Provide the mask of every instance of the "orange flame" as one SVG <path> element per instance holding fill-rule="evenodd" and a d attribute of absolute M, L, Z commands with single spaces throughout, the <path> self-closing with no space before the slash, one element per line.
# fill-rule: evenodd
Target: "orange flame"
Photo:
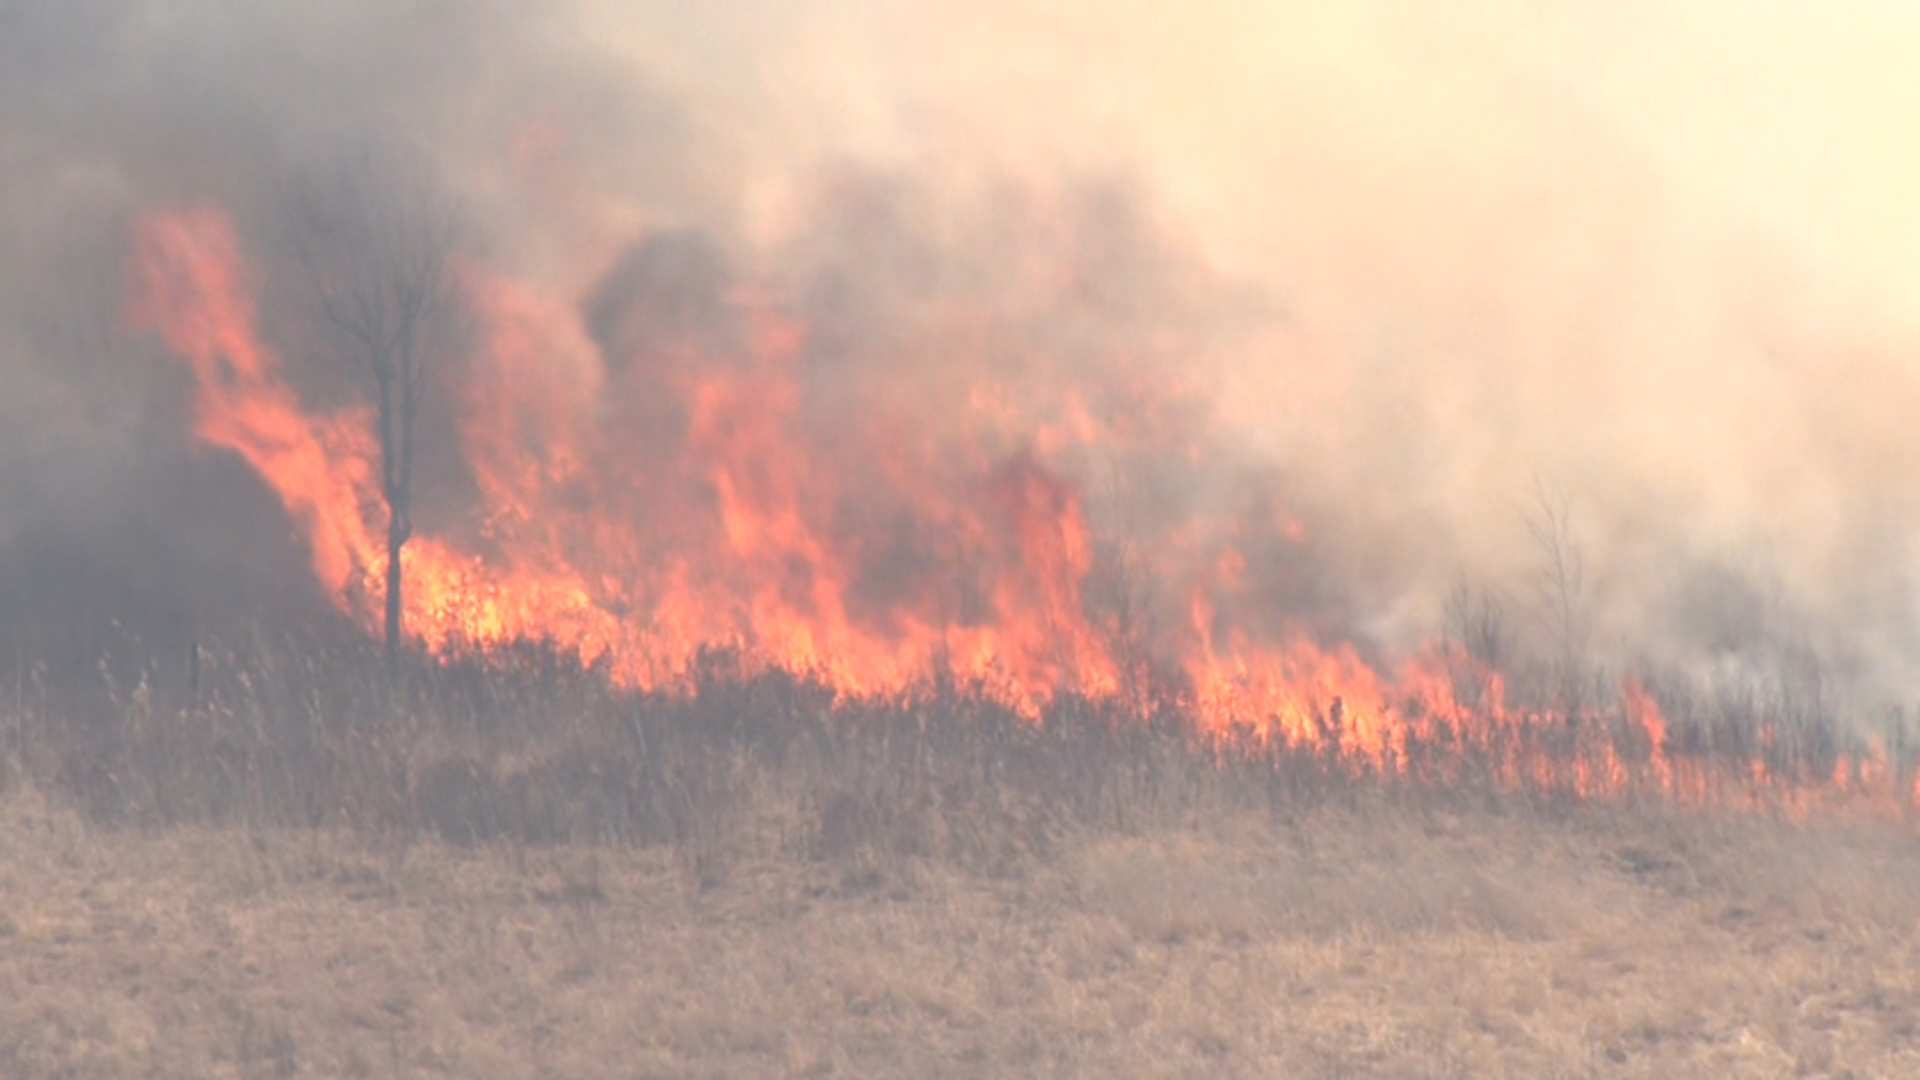
<path fill-rule="evenodd" d="M 1098 548 L 1080 490 L 1051 463 L 1057 455 L 1135 435 L 1101 419 L 1076 388 L 1039 417 L 988 381 L 953 386 L 952 407 L 980 430 L 956 439 L 938 417 L 873 394 L 860 433 L 805 431 L 807 329 L 754 297 L 733 298 L 744 332 L 695 357 L 663 347 L 640 377 L 616 379 L 569 307 L 471 267 L 463 278 L 482 341 L 465 370 L 461 447 L 479 499 L 472 520 L 420 535 L 405 549 L 407 629 L 436 654 L 536 637 L 568 647 L 631 687 L 684 689 L 705 650 L 731 649 L 746 666 L 814 676 L 848 698 L 897 698 L 944 679 L 1032 716 L 1064 694 L 1117 701 L 1142 665 L 1118 615 L 1093 615 Z M 1680 757 L 1658 703 L 1634 678 L 1620 683 L 1617 714 L 1565 718 L 1511 708 L 1502 678 L 1449 645 L 1415 654 L 1391 676 L 1349 644 L 1321 645 L 1296 628 L 1258 633 L 1234 619 L 1251 585 L 1246 556 L 1179 527 L 1160 549 L 1181 549 L 1199 574 L 1174 574 L 1147 557 L 1142 572 L 1186 581 L 1186 626 L 1151 643 L 1183 681 L 1180 703 L 1208 733 L 1252 746 L 1310 747 L 1357 769 L 1448 783 L 1476 774 L 1502 785 L 1595 794 L 1657 788 L 1694 803 L 1780 788 L 1759 757 L 1741 777 Z M 189 363 L 195 384 L 194 436 L 243 457 L 272 488 L 311 546 L 312 571 L 344 608 L 373 627 L 384 576 L 384 510 L 374 478 L 378 450 L 364 409 L 323 416 L 302 409 L 275 354 L 256 338 L 254 298 L 234 228 L 218 210 L 150 215 L 137 227 L 128 318 Z M 1844 795 L 1901 788 L 1885 752 L 1842 754 L 1826 786 Z M 1290 544 L 1304 539 L 1304 525 L 1280 512 L 1278 531 Z M 1909 806 L 1920 793 L 1916 779 L 1894 801 Z"/>
<path fill-rule="evenodd" d="M 128 316 L 133 325 L 157 330 L 170 348 L 191 363 L 197 385 L 195 435 L 203 441 L 238 453 L 271 483 L 288 512 L 309 534 L 315 573 L 331 588 L 344 593 L 379 548 L 366 522 L 371 446 L 365 416 L 308 417 L 281 378 L 279 359 L 253 337 L 254 299 L 243 269 L 237 240 L 226 217 L 217 211 L 199 210 L 149 218 L 139 230 L 135 255 L 138 282 Z"/>

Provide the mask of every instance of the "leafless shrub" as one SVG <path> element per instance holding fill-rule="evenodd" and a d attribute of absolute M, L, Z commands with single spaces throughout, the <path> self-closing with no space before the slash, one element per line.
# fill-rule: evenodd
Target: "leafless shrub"
<path fill-rule="evenodd" d="M 1589 652 L 1590 638 L 1585 555 L 1573 529 L 1571 496 L 1563 489 L 1549 487 L 1543 479 L 1535 478 L 1535 501 L 1525 521 L 1542 561 L 1535 584 L 1535 614 L 1544 630 L 1551 649 L 1547 674 L 1555 711 L 1571 723 L 1577 722 L 1591 704 L 1593 676 Z"/>

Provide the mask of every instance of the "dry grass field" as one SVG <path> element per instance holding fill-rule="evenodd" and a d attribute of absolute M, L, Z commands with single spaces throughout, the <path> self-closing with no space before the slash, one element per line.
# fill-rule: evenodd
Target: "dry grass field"
<path fill-rule="evenodd" d="M 1484 746 L 1458 746 L 1448 782 L 1365 774 L 1331 745 L 1223 752 L 1171 719 L 1140 723 L 1067 701 L 1036 724 L 956 694 L 923 705 L 849 706 L 792 679 L 718 670 L 693 699 L 634 697 L 539 653 L 385 679 L 375 658 L 291 650 L 209 661 L 190 699 L 137 672 L 87 698 L 27 684 L 0 713 L 0 1078 L 410 1077 L 1650 1077 L 1920 1076 L 1920 827 L 1897 811 L 1797 810 L 1753 791 L 1739 809 L 1685 809 L 1654 793 L 1584 800 L 1552 785 L 1511 788 L 1475 779 Z M 1678 737 L 1717 750 L 1695 760 L 1738 793 L 1746 743 L 1708 716 Z"/>
<path fill-rule="evenodd" d="M 1020 857 L 990 873 L 933 860 L 809 856 L 767 820 L 718 880 L 705 880 L 671 847 L 476 843 L 279 828 L 100 828 L 31 789 L 18 788 L 0 805 L 0 1074 L 10 1077 L 706 1077 L 710 1076 L 1899 1077 L 1920 1075 L 1920 840 L 1907 825 L 1581 810 L 1559 815 L 1357 805 L 1075 835 L 1043 858 Z"/>

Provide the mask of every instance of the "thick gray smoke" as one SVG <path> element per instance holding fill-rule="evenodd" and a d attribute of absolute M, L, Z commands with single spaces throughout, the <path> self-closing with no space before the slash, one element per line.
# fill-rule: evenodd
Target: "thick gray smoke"
<path fill-rule="evenodd" d="M 1053 4 L 730 3 L 14 0 L 0 10 L 0 554 L 16 596 L 64 566 L 107 588 L 101 611 L 132 595 L 176 622 L 302 602 L 302 558 L 266 492 L 236 463 L 190 452 L 181 367 L 121 326 L 126 236 L 138 213 L 212 203 L 231 213 L 258 264 L 265 330 L 316 401 L 348 393 L 285 288 L 284 195 L 291 180 L 375 144 L 422 150 L 486 265 L 577 304 L 611 378 L 633 381 L 681 347 L 725 348 L 729 296 L 770 289 L 810 326 L 805 415 L 830 457 L 836 418 L 940 396 L 958 366 L 989 371 L 1020 397 L 1091 385 L 1091 412 L 1108 419 L 1153 412 L 1138 386 L 1194 388 L 1148 426 L 1201 470 L 1136 451 L 1052 461 L 1086 491 L 1095 530 L 1121 536 L 1138 520 L 1230 519 L 1249 558 L 1248 593 L 1297 624 L 1387 657 L 1445 630 L 1460 585 L 1502 597 L 1520 649 L 1550 653 L 1553 619 L 1540 587 L 1554 542 L 1577 561 L 1582 645 L 1607 662 L 1723 674 L 1815 666 L 1859 707 L 1905 698 L 1920 658 L 1912 529 L 1920 502 L 1920 127 L 1920 16 L 1899 4 L 1856 4 L 1845 13 L 1733 3 L 1228 3 L 1194 16 L 1145 0 Z M 436 465 L 443 494 L 463 484 L 457 459 Z M 672 437 L 669 409 L 634 439 Z M 1029 399 L 1038 427 L 1061 419 Z"/>

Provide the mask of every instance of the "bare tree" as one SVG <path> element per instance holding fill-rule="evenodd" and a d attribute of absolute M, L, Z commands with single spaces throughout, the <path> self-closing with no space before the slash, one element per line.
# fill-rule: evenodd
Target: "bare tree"
<path fill-rule="evenodd" d="M 381 491 L 388 513 L 384 635 L 388 666 L 396 665 L 404 638 L 402 549 L 411 537 L 418 421 L 432 362 L 447 347 L 457 307 L 452 261 L 459 233 L 457 216 L 422 162 L 387 151 L 367 150 L 318 175 L 296 181 L 292 201 L 294 250 L 311 286 L 322 321 L 341 346 L 372 377 L 381 461 Z"/>
<path fill-rule="evenodd" d="M 1575 721 L 1587 703 L 1587 643 L 1588 631 L 1584 555 L 1571 529 L 1571 500 L 1562 489 L 1551 489 L 1536 476 L 1534 505 L 1527 518 L 1527 526 L 1544 561 L 1538 583 L 1540 615 L 1554 643 L 1553 674 L 1565 718 Z"/>

